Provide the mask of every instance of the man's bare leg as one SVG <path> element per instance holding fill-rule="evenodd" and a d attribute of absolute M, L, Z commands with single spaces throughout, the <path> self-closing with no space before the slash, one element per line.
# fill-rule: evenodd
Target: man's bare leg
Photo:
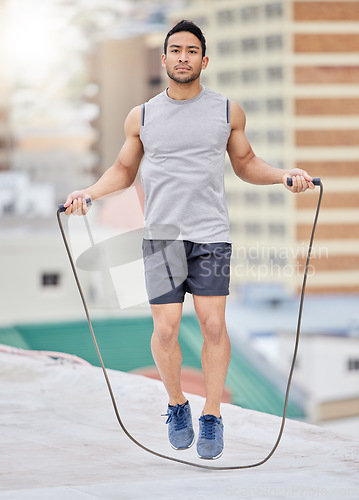
<path fill-rule="evenodd" d="M 177 404 L 181 404 L 185 403 L 187 399 L 183 394 L 180 383 L 180 378 L 182 359 L 182 355 L 178 339 L 178 335 L 182 312 L 182 303 L 170 303 L 172 304 L 151 305 L 154 324 L 154 330 L 151 341 L 152 354 L 169 397 L 169 404 L 173 406 Z"/>
<path fill-rule="evenodd" d="M 201 329 L 203 337 L 202 358 L 202 368 L 204 377 L 206 392 L 206 402 L 203 410 L 203 414 L 211 414 L 220 417 L 220 403 L 230 360 L 231 350 L 230 342 L 226 328 L 225 321 L 225 312 L 226 296 L 202 296 L 194 295 L 194 304 Z"/>

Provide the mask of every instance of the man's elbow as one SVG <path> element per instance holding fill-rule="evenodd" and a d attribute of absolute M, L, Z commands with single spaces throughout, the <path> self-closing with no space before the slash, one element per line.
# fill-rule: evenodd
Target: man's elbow
<path fill-rule="evenodd" d="M 231 159 L 232 166 L 234 171 L 237 176 L 243 180 L 246 180 L 247 176 L 247 173 L 251 166 L 251 164 L 255 157 L 255 155 L 252 150 L 246 154 L 246 155 L 242 157 L 238 157 Z"/>

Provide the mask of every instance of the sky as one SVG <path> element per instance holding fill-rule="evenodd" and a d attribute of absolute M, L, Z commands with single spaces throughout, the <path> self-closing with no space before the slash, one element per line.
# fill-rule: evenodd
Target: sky
<path fill-rule="evenodd" d="M 148 20 L 151 12 L 156 9 L 160 12 L 165 12 L 168 8 L 163 0 L 139 0 L 135 1 L 121 0 L 39 0 L 31 3 L 27 0 L 7 0 L 5 12 L 7 31 L 5 37 L 6 54 L 10 76 L 15 85 L 40 86 L 49 81 L 61 71 L 70 72 L 80 64 L 82 55 L 88 51 L 98 39 L 121 29 L 128 19 L 139 22 Z"/>
<path fill-rule="evenodd" d="M 71 47 L 76 47 L 76 50 L 81 49 L 84 44 L 77 29 L 71 29 L 69 16 L 65 9 L 61 9 L 54 1 L 37 0 L 37 2 L 25 2 L 21 0 L 8 0 L 7 9 L 7 18 L 6 49 L 11 79 L 16 85 L 21 84 L 29 86 L 36 86 L 46 81 L 57 67 L 64 62 L 64 57 L 69 54 Z"/>

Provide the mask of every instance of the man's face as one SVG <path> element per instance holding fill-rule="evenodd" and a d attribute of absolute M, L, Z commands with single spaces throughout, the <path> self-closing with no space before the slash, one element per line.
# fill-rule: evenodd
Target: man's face
<path fill-rule="evenodd" d="M 202 48 L 200 40 L 196 36 L 189 32 L 179 32 L 170 36 L 168 40 L 167 53 L 162 56 L 162 66 L 166 68 L 167 74 L 172 80 L 178 83 L 183 84 L 189 83 L 199 78 L 202 70 L 206 68 L 208 63 L 208 57 L 202 57 Z"/>

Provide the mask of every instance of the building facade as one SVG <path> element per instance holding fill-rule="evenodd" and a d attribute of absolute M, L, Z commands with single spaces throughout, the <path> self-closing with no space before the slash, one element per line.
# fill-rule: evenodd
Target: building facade
<path fill-rule="evenodd" d="M 358 425 L 359 416 L 359 337 L 342 332 L 338 333 L 324 334 L 309 332 L 305 332 L 301 340 L 301 348 L 296 369 L 295 381 L 298 386 L 305 390 L 308 396 L 307 401 L 307 415 L 310 422 L 315 423 L 327 423 L 344 419 L 354 419 Z M 285 373 L 287 367 L 283 361 L 291 358 L 293 343 L 291 334 L 282 332 L 278 334 L 279 353 L 277 366 Z"/>
<path fill-rule="evenodd" d="M 359 201 L 358 197 L 359 179 L 359 67 L 358 63 L 359 41 L 359 1 L 334 1 L 306 2 L 292 2 L 292 22 L 293 26 L 292 41 L 293 51 L 292 92 L 293 134 L 295 165 L 306 169 L 323 178 L 325 193 L 316 239 L 318 244 L 327 249 L 327 258 L 315 259 L 314 263 L 316 272 L 311 285 L 314 291 L 359 292 Z M 296 240 L 308 239 L 315 200 L 313 196 L 301 196 L 296 199 Z"/>
<path fill-rule="evenodd" d="M 256 154 L 275 166 L 287 168 L 304 168 L 312 175 L 323 179 L 325 194 L 314 246 L 309 292 L 359 292 L 359 203 L 357 193 L 359 185 L 359 166 L 357 162 L 359 147 L 359 67 L 357 61 L 359 46 L 359 1 L 281 1 L 193 0 L 187 8 L 176 14 L 172 22 L 185 18 L 193 20 L 201 26 L 208 41 L 210 63 L 204 74 L 203 83 L 235 100 L 243 107 L 247 117 L 246 133 Z M 226 181 L 234 247 L 232 283 L 240 286 L 242 282 L 275 281 L 281 283 L 290 291 L 297 291 L 300 285 L 318 192 L 295 196 L 284 191 L 281 186 L 260 187 L 237 182 L 228 164 Z"/>
<path fill-rule="evenodd" d="M 125 140 L 124 123 L 129 111 L 134 107 L 148 100 L 158 93 L 163 90 L 163 77 L 161 69 L 161 59 L 163 38 L 162 34 L 144 32 L 135 36 L 125 36 L 103 39 L 89 59 L 89 67 L 90 79 L 98 88 L 97 94 L 92 98 L 92 102 L 98 106 L 99 114 L 93 125 L 99 132 L 97 142 L 94 148 L 99 157 L 97 173 L 101 174 L 113 164 Z"/>
<path fill-rule="evenodd" d="M 0 171 L 7 171 L 10 167 L 11 134 L 10 130 L 9 115 L 9 107 L 10 85 L 9 76 L 5 70 L 8 66 L 6 61 L 7 57 L 6 46 L 6 0 L 0 0 Z"/>

